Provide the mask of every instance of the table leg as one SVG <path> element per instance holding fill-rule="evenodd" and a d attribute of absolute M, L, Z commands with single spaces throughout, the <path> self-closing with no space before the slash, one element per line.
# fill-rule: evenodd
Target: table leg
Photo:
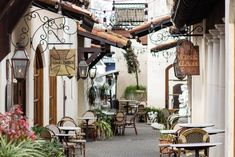
<path fill-rule="evenodd" d="M 195 151 L 195 157 L 199 157 L 199 150 L 197 148 Z"/>
<path fill-rule="evenodd" d="M 86 135 L 86 141 L 88 138 L 88 123 L 89 119 L 86 119 L 86 133 L 85 137 Z"/>

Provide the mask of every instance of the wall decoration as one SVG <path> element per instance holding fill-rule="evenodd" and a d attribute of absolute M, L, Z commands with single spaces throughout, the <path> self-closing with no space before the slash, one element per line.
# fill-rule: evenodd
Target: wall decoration
<path fill-rule="evenodd" d="M 74 49 L 56 49 L 54 48 L 50 50 L 50 76 L 72 76 L 76 75 L 76 58 L 75 53 L 76 55 L 76 50 Z"/>
<path fill-rule="evenodd" d="M 200 74 L 199 65 L 199 46 L 194 46 L 192 42 L 187 40 L 183 40 L 185 41 L 180 42 L 177 48 L 177 53 L 176 57 L 178 62 L 179 72 L 180 70 L 181 75 L 198 75 Z"/>

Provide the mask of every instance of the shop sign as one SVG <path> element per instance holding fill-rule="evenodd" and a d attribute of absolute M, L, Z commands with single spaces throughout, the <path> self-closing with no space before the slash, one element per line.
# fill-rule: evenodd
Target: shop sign
<path fill-rule="evenodd" d="M 76 50 L 74 49 L 56 49 L 54 48 L 50 50 L 50 76 L 72 76 L 76 75 L 76 56 L 75 54 Z"/>
<path fill-rule="evenodd" d="M 198 75 L 200 74 L 199 65 L 199 46 L 194 46 L 193 43 L 187 40 L 185 40 L 181 42 L 177 48 L 177 54 L 178 66 L 179 70 L 182 75 Z"/>

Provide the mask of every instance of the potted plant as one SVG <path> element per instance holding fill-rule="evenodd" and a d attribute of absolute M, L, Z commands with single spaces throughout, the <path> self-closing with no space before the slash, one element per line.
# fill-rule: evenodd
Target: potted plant
<path fill-rule="evenodd" d="M 98 119 L 95 123 L 96 126 L 98 130 L 100 139 L 108 139 L 112 137 L 113 135 L 112 127 L 111 126 L 111 122 L 112 118 L 108 116 L 107 116 L 103 113 L 102 112 L 100 109 L 94 109 L 93 111 L 95 112 L 98 117 Z"/>

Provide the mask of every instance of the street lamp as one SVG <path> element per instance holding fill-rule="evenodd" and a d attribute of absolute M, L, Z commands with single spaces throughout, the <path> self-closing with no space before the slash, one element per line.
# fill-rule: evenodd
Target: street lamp
<path fill-rule="evenodd" d="M 29 62 L 29 58 L 26 51 L 25 52 L 25 47 L 18 43 L 13 56 L 11 60 L 12 61 L 12 65 L 13 69 L 14 77 L 19 80 L 22 80 L 26 78 L 26 73 L 28 68 Z"/>
<path fill-rule="evenodd" d="M 89 71 L 89 77 L 93 80 L 96 76 L 97 67 L 95 66 L 93 66 Z"/>
<path fill-rule="evenodd" d="M 79 64 L 79 66 L 78 64 L 80 78 L 85 79 L 87 78 L 88 74 L 88 70 L 89 66 L 88 65 L 84 59 L 82 59 Z"/>

